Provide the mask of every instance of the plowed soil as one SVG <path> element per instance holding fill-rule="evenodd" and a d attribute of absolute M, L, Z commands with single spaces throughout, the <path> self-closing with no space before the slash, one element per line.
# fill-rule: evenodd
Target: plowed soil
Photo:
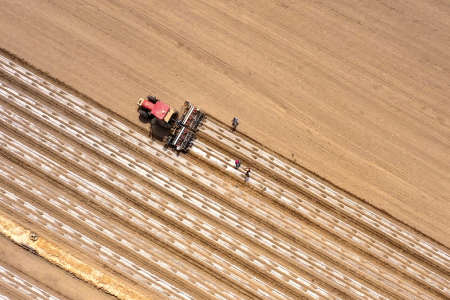
<path fill-rule="evenodd" d="M 0 30 L 1 55 L 10 60 L 0 71 L 1 136 L 0 161 L 0 214 L 46 238 L 77 257 L 150 298 L 159 299 L 260 299 L 445 299 L 450 297 L 450 198 L 450 86 L 450 6 L 439 1 L 222 1 L 89 1 L 67 1 L 2 2 Z M 178 156 L 147 137 L 149 124 L 137 116 L 136 101 L 149 93 L 178 108 L 187 100 L 201 107 L 209 116 L 193 152 Z M 55 272 L 38 257 L 25 255 L 21 247 L 7 245 L 0 262 L 61 299 L 109 298 L 69 275 L 60 277 L 69 287 L 48 288 L 56 277 L 43 278 L 37 270 L 7 263 L 12 247 L 17 247 L 21 256 Z M 255 167 L 249 183 L 232 166 L 234 158 L 241 158 L 244 165 Z M 229 133 L 228 125 L 233 117 L 239 117 L 238 133 Z M 5 296 L 28 297 L 9 289 Z M 76 287 L 83 296 L 73 295 Z M 84 102 L 78 105 L 71 95 Z"/>

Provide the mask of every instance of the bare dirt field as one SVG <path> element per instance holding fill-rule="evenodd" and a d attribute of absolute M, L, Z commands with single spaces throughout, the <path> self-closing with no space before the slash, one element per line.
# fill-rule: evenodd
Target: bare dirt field
<path fill-rule="evenodd" d="M 0 214 L 50 241 L 149 299 L 447 299 L 450 295 L 450 197 L 450 84 L 450 5 L 439 1 L 189 1 L 3 1 L 0 14 L 1 82 Z M 178 108 L 187 100 L 201 107 L 210 116 L 190 154 L 177 156 L 146 136 L 149 126 L 138 118 L 136 100 L 150 93 Z M 7 261 L 13 247 L 25 259 L 24 249 L 13 244 L 1 247 L 0 266 L 60 299 L 107 299 L 112 295 L 92 296 L 101 291 L 70 276 L 60 277 L 69 287 L 50 288 L 56 279 Z M 255 170 L 250 182 L 244 183 L 242 173 L 231 168 L 236 157 Z M 239 132 L 231 134 L 226 127 L 234 116 L 240 118 Z M 11 299 L 32 297 L 9 289 L 0 296 Z M 30 254 L 43 268 L 53 275 L 53 266 Z M 0 288 L 15 276 L 4 275 Z M 82 292 L 79 298 L 73 294 L 74 286 Z"/>

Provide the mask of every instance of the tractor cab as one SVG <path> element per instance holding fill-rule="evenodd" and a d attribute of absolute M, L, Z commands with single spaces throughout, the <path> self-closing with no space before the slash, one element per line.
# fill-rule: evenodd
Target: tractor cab
<path fill-rule="evenodd" d="M 152 96 L 148 96 L 147 99 L 140 98 L 137 104 L 138 106 L 138 111 L 142 117 L 152 119 L 152 121 L 155 125 L 157 123 L 166 128 L 171 128 L 173 123 L 177 120 L 178 116 L 178 112 L 174 108 L 167 104 L 160 101 Z"/>
<path fill-rule="evenodd" d="M 173 147 L 178 151 L 188 152 L 196 138 L 196 134 L 206 119 L 206 115 L 199 108 L 194 106 L 187 101 L 186 100 L 181 111 L 181 117 L 178 116 L 178 111 L 169 105 L 159 101 L 156 97 L 148 95 L 146 99 L 140 98 L 137 104 L 138 106 L 138 111 L 142 118 L 149 118 L 150 120 L 152 136 L 163 140 L 168 145 Z"/>

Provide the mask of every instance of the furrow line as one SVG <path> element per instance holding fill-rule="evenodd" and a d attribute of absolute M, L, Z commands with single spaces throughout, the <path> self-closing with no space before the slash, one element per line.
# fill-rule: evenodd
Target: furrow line
<path fill-rule="evenodd" d="M 377 241 L 361 231 L 354 228 L 350 225 L 338 220 L 306 199 L 298 196 L 291 192 L 279 187 L 276 183 L 260 175 L 256 172 L 252 172 L 252 180 L 249 182 L 258 190 L 270 194 L 277 199 L 281 200 L 291 209 L 307 216 L 313 216 L 314 219 L 309 219 L 320 226 L 327 224 L 328 229 L 331 233 L 335 229 L 346 231 L 339 234 L 343 234 L 347 240 L 360 247 L 369 245 L 372 250 L 374 246 L 380 251 L 385 252 L 379 258 L 393 265 L 400 266 L 399 270 L 404 270 L 418 280 L 434 287 L 442 293 L 450 295 L 449 281 L 435 272 L 426 267 L 426 265 L 420 264 L 411 260 L 389 246 L 380 241 Z M 214 150 L 204 144 L 198 140 L 191 151 L 202 157 L 209 156 L 208 160 L 215 163 L 225 170 L 233 174 L 232 162 L 224 154 L 218 153 L 218 150 Z M 308 183 L 303 183 L 304 187 L 314 190 L 320 195 L 319 199 L 329 198 L 326 193 L 320 191 Z M 328 220 L 322 218 L 319 223 L 319 218 L 318 214 L 325 216 Z M 239 150 L 241 155 L 245 150 Z M 222 145 L 227 142 L 221 141 Z M 345 205 L 340 204 L 343 208 Z M 216 159 L 212 159 L 215 155 Z M 243 176 L 239 172 L 238 175 Z M 366 246 L 363 250 L 367 250 Z M 224 168 L 225 164 L 228 167 Z M 313 195 L 316 199 L 318 197 Z M 303 176 L 311 178 L 305 175 Z"/>
<path fill-rule="evenodd" d="M 349 215 L 356 220 L 360 220 L 372 228 L 375 228 L 414 252 L 418 252 L 440 264 L 445 269 L 450 269 L 450 254 L 433 246 L 428 242 L 418 237 L 406 228 L 401 228 L 390 221 L 381 215 L 362 206 L 310 176 L 291 166 L 279 159 L 247 141 L 236 136 L 210 121 L 205 123 L 200 131 L 212 139 L 217 140 L 221 143 L 226 144 L 251 160 L 255 160 L 268 168 L 284 179 L 295 184 L 303 190 L 306 190 L 322 201 L 325 201 L 345 215 Z"/>
<path fill-rule="evenodd" d="M 139 269 L 134 268 L 135 265 L 130 261 L 112 251 L 108 248 L 98 244 L 70 227 L 59 221 L 8 191 L 3 190 L 0 194 L 0 202 L 26 217 L 44 226 L 63 238 L 87 251 L 98 254 L 97 256 L 110 265 L 120 267 L 121 270 L 126 273 L 158 291 L 173 299 L 195 299 L 184 292 L 183 292 L 144 269 L 140 268 Z"/>
<path fill-rule="evenodd" d="M 401 270 L 406 269 L 413 275 L 415 279 L 426 285 L 436 285 L 436 283 L 425 276 L 430 275 L 401 255 L 376 244 L 373 238 L 367 238 L 356 230 L 323 211 L 317 208 L 311 207 L 301 199 L 290 193 L 284 193 L 283 197 L 274 190 L 278 184 L 266 179 L 262 184 L 257 173 L 251 175 L 256 183 L 251 181 L 263 194 L 272 196 L 273 200 L 277 201 L 281 200 L 286 203 L 295 207 L 297 212 L 305 217 L 314 223 L 318 223 L 328 231 L 358 246 L 365 245 L 365 250 L 370 249 L 372 255 L 389 262 Z M 328 252 L 335 257 L 340 257 L 341 261 L 355 268 L 356 272 L 363 272 L 395 289 L 402 289 L 396 284 L 402 280 L 363 258 L 351 249 L 343 249 L 343 245 L 336 244 L 334 241 L 315 234 L 307 234 L 305 240 L 319 249 L 331 248 Z M 244 177 L 243 172 L 239 171 L 234 168 L 234 161 L 208 147 L 198 140 L 190 152 L 201 158 L 205 158 L 211 163 L 215 164 L 220 168 L 225 168 L 228 173 L 233 177 L 240 179 Z M 269 219 L 284 227 L 291 232 L 293 237 L 305 236 L 305 226 L 298 223 L 287 217 L 278 215 L 276 211 L 270 210 L 265 204 L 258 207 L 252 206 L 250 208 L 255 211 L 260 211 Z M 416 294 L 422 294 L 417 288 L 409 284 L 405 283 L 407 289 Z M 436 281 L 444 286 L 446 284 L 438 278 Z M 362 263 L 367 267 L 361 270 L 360 266 Z M 283 217 L 283 222 L 276 221 Z M 386 279 L 392 283 L 387 282 L 381 278 Z M 287 198 L 288 194 L 292 197 Z M 435 286 L 438 287 L 442 289 L 442 286 Z M 412 300 L 414 296 L 410 295 Z"/>
<path fill-rule="evenodd" d="M 147 221 L 151 218 L 134 209 L 129 207 L 130 214 L 126 212 L 120 211 L 120 206 L 128 207 L 125 205 L 115 205 L 110 201 L 121 202 L 112 193 L 91 182 L 84 184 L 84 180 L 71 172 L 66 171 L 61 167 L 56 164 L 56 168 L 50 165 L 51 159 L 47 157 L 42 156 L 31 149 L 24 147 L 19 143 L 1 133 L 0 134 L 0 140 L 8 141 L 8 144 L 3 142 L 1 145 L 17 155 L 21 153 L 27 153 L 22 155 L 27 161 L 36 165 L 46 171 L 50 174 L 64 180 L 68 184 L 88 195 L 95 196 L 95 199 L 107 203 L 106 206 L 113 207 L 123 215 L 131 219 L 136 217 L 141 223 L 150 223 Z M 246 260 L 253 257 L 246 253 L 249 250 L 244 247 L 240 250 L 231 245 L 232 239 L 228 242 L 222 238 L 222 244 L 227 246 L 242 258 Z M 189 221 L 189 219 L 182 217 L 181 221 L 183 225 L 193 228 L 207 227 L 207 224 L 199 220 L 193 220 L 194 222 Z M 308 281 L 299 277 L 289 279 L 288 283 L 296 287 L 308 286 Z M 215 228 L 211 227 L 198 231 L 205 237 L 214 243 L 217 237 L 209 232 Z M 254 278 L 243 270 L 234 266 L 237 271 L 234 276 L 241 277 L 239 274 L 245 274 L 245 278 Z M 319 288 L 313 289 L 314 285 L 310 284 L 310 291 L 308 288 L 307 293 L 315 294 L 311 290 L 317 290 L 326 296 L 327 292 Z M 253 284 L 242 278 L 238 281 L 250 288 Z M 284 280 L 284 276 L 291 276 L 284 270 L 285 275 L 272 271 L 276 275 Z M 180 220 L 179 214 L 175 214 L 170 218 Z M 158 208 L 164 213 L 169 210 Z M 226 261 L 226 265 L 234 265 L 231 263 Z M 273 290 L 280 294 L 280 292 L 270 288 L 267 290 Z M 150 226 L 154 227 L 153 222 L 151 222 Z M 19 148 L 15 148 L 12 144 L 16 145 Z M 260 286 L 260 284 L 255 283 L 255 286 Z M 100 192 L 105 196 L 99 196 Z M 209 259 L 203 261 L 209 263 Z M 69 156 L 69 152 L 65 153 Z M 192 244 L 188 246 L 192 247 Z M 202 252 L 205 253 L 204 249 Z"/>
<path fill-rule="evenodd" d="M 128 249 L 146 258 L 151 258 L 151 261 L 163 261 L 166 265 L 162 266 L 166 269 L 172 270 L 177 269 L 177 274 L 190 282 L 209 292 L 213 291 L 214 298 L 221 299 L 237 299 L 236 295 L 219 282 L 215 281 L 213 282 L 205 280 L 200 277 L 201 270 L 191 270 L 193 266 L 188 266 L 179 260 L 167 259 L 167 255 L 162 253 L 153 246 L 143 240 L 136 237 L 130 232 L 120 228 L 107 221 L 103 218 L 74 202 L 61 195 L 56 195 L 44 187 L 38 188 L 38 184 L 34 182 L 22 172 L 11 166 L 0 166 L 0 174 L 9 181 L 15 183 L 26 191 L 34 194 L 38 199 L 43 200 L 41 203 L 48 203 L 57 208 L 61 213 L 70 215 L 77 220 L 86 224 L 91 228 L 110 238 L 114 241 L 118 241 Z M 169 234 L 160 233 L 161 236 L 167 240 L 173 239 Z M 178 269 L 185 273 L 178 274 Z M 206 287 L 203 283 L 206 282 Z"/>

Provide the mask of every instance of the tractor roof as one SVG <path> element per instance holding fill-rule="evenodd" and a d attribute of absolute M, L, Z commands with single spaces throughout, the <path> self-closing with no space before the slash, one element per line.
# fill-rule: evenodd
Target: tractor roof
<path fill-rule="evenodd" d="M 171 107 L 167 104 L 164 103 L 158 100 L 155 104 L 151 102 L 146 99 L 145 100 L 141 98 L 139 103 L 138 104 L 148 109 L 151 113 L 153 115 L 158 119 L 163 120 Z"/>
<path fill-rule="evenodd" d="M 153 110 L 154 104 L 151 102 L 145 99 L 145 100 L 141 98 L 140 101 L 141 102 L 140 105 L 144 106 L 146 108 L 151 111 Z"/>
<path fill-rule="evenodd" d="M 151 110 L 151 113 L 158 119 L 163 120 L 170 108 L 170 106 L 160 101 L 159 101 L 157 102 L 156 103 Z"/>

